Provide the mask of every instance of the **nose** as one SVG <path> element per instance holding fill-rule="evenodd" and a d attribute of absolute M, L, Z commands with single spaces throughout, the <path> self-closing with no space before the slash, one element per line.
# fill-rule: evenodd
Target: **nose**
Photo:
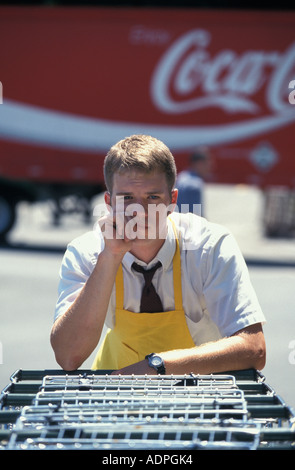
<path fill-rule="evenodd" d="M 148 213 L 148 204 L 143 200 L 139 199 L 137 200 L 133 199 L 131 203 L 127 203 L 125 207 L 125 211 L 126 215 L 133 216 L 131 215 L 136 215 L 140 217 L 147 217 Z"/>

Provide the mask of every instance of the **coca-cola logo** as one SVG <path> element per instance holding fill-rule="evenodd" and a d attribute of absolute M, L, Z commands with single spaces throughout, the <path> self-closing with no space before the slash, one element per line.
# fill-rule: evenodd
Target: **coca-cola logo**
<path fill-rule="evenodd" d="M 207 50 L 212 40 L 211 35 L 206 29 L 196 29 L 186 33 L 173 43 L 163 56 L 155 69 L 151 83 L 151 96 L 156 107 L 167 114 L 182 114 L 206 108 L 215 107 L 219 108 L 227 113 L 245 113 L 254 115 L 261 112 L 261 106 L 254 98 L 264 86 L 265 94 L 265 103 L 271 113 L 290 112 L 290 107 L 288 101 L 288 85 L 294 73 L 295 59 L 295 43 L 291 44 L 289 48 L 283 53 L 276 51 L 267 52 L 259 50 L 255 51 L 251 50 L 239 54 L 232 50 L 221 50 L 214 56 Z"/>
<path fill-rule="evenodd" d="M 211 34 L 205 29 L 195 29 L 184 34 L 169 47 L 151 72 L 151 81 L 150 88 L 152 104 L 160 111 L 159 120 L 155 119 L 152 124 L 130 118 L 125 121 L 106 120 L 102 115 L 96 118 L 52 110 L 8 99 L 0 107 L 0 139 L 11 140 L 36 145 L 42 145 L 73 150 L 71 151 L 105 152 L 117 141 L 129 135 L 143 133 L 155 136 L 166 143 L 173 152 L 186 151 L 197 145 L 221 145 L 261 136 L 295 122 L 294 91 L 290 92 L 289 83 L 294 89 L 295 63 L 295 42 L 281 52 L 277 51 L 247 50 L 239 54 L 233 50 L 220 50 L 214 54 L 208 50 L 212 40 Z M 155 37 L 141 30 L 137 30 L 133 32 L 133 44 L 165 45 L 171 37 L 159 30 Z M 206 123 L 196 122 L 190 115 L 185 123 L 178 120 L 186 113 L 197 112 L 206 108 L 217 109 L 226 114 L 227 118 L 217 122 L 215 116 L 210 116 Z M 237 119 L 237 113 L 243 113 L 245 117 Z M 166 120 L 167 115 L 177 118 Z"/>

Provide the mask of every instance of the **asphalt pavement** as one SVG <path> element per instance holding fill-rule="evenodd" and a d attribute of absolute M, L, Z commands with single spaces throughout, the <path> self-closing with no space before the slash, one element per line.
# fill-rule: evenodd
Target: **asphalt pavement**
<path fill-rule="evenodd" d="M 60 226 L 53 226 L 50 205 L 45 202 L 32 206 L 23 202 L 19 205 L 17 223 L 9 236 L 7 246 L 0 247 L 0 306 L 0 391 L 8 383 L 10 375 L 17 369 L 35 369 L 58 368 L 49 343 L 49 338 L 57 292 L 58 272 L 64 250 L 69 241 L 88 230 L 92 230 L 95 222 L 95 217 L 86 225 L 79 215 L 68 215 L 63 218 Z M 267 380 L 289 405 L 295 408 L 295 239 L 269 239 L 264 236 L 261 222 L 263 213 L 263 200 L 261 192 L 257 189 L 246 186 L 222 186 L 208 185 L 205 194 L 205 215 L 210 220 L 227 226 L 235 236 L 247 262 L 253 284 L 267 319 L 265 330 L 268 351 L 267 364 L 263 372 Z M 86 368 L 91 366 L 92 357 L 82 366 Z M 101 197 L 97 197 L 96 204 L 101 203 Z"/>

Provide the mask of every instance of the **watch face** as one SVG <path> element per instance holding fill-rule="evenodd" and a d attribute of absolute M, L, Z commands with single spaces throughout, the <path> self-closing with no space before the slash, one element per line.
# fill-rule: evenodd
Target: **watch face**
<path fill-rule="evenodd" d="M 158 356 L 153 356 L 151 360 L 151 361 L 154 366 L 158 366 L 162 364 L 162 359 Z"/>

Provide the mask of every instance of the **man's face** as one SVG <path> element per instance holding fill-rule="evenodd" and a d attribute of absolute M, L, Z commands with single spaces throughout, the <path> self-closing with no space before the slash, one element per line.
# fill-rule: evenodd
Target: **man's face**
<path fill-rule="evenodd" d="M 113 183 L 112 194 L 106 193 L 106 203 L 111 206 L 114 214 L 120 214 L 121 218 L 124 211 L 124 218 L 126 229 L 133 233 L 134 238 L 149 240 L 162 238 L 166 238 L 166 223 L 167 215 L 172 212 L 177 201 L 177 190 L 169 191 L 165 174 L 153 172 L 149 174 L 134 170 L 127 172 L 114 174 Z"/>

